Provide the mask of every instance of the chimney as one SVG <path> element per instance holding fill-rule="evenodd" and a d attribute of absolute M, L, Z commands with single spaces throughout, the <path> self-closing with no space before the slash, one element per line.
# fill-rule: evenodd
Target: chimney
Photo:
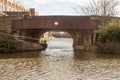
<path fill-rule="evenodd" d="M 35 8 L 30 8 L 30 14 L 31 16 L 35 16 Z"/>

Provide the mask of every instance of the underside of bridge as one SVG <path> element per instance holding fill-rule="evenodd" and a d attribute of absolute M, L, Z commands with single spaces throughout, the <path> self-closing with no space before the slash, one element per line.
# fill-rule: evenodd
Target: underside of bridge
<path fill-rule="evenodd" d="M 88 50 L 90 46 L 94 45 L 95 41 L 95 35 L 94 30 L 98 29 L 98 27 L 97 20 L 92 18 L 89 16 L 90 17 L 76 16 L 39 16 L 35 17 L 30 17 L 23 19 L 19 20 L 15 20 L 12 22 L 13 26 L 13 31 L 19 31 L 21 35 L 29 37 L 34 38 L 34 40 L 27 40 L 29 41 L 38 43 L 39 41 L 40 36 L 47 31 L 50 31 L 59 30 L 67 32 L 72 36 L 73 40 L 73 48 L 75 49 L 84 50 Z"/>
<path fill-rule="evenodd" d="M 95 33 L 94 35 L 93 31 L 85 31 L 81 30 L 83 31 L 79 30 L 61 30 L 67 32 L 71 35 L 71 36 L 73 39 L 73 47 L 74 49 L 85 50 L 89 50 L 89 47 L 95 44 Z M 21 35 L 33 38 L 34 39 L 24 39 L 31 42 L 39 43 L 40 36 L 44 33 L 48 31 L 52 31 L 50 30 L 24 30 L 26 31 L 21 31 L 20 35 Z"/>

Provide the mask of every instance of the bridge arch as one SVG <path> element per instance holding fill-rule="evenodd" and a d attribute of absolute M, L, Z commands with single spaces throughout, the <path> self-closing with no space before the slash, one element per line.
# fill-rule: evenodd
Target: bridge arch
<path fill-rule="evenodd" d="M 59 30 L 58 28 L 58 31 L 63 31 L 67 32 L 72 36 L 73 42 L 73 47 L 74 49 L 83 50 L 88 50 L 89 48 L 92 44 L 93 40 L 93 35 L 92 37 L 93 31 L 81 30 Z M 26 30 L 23 32 L 27 35 L 24 36 L 27 36 L 36 39 L 31 41 L 34 42 L 39 43 L 40 36 L 44 33 L 48 31 L 54 31 L 56 30 L 48 29 L 49 30 L 45 29 L 47 30 L 33 29 L 32 30 L 28 29 L 30 30 Z"/>
<path fill-rule="evenodd" d="M 72 33 L 67 32 L 69 31 L 63 30 L 47 30 L 44 32 L 40 35 L 39 34 L 40 40 L 41 41 L 39 41 L 42 46 L 42 43 L 43 43 L 44 46 L 44 41 L 46 43 L 45 47 L 48 48 L 46 47 L 50 46 L 48 43 L 55 39 L 56 40 L 59 42 L 59 41 L 64 39 L 67 38 L 69 38 L 71 41 L 72 39 L 72 41 L 69 46 L 69 47 L 73 48 L 73 38 L 71 34 Z M 64 43 L 62 47 L 62 45 L 60 46 L 61 48 L 65 46 Z M 56 47 L 57 46 L 58 48 L 58 45 L 53 46 L 55 45 L 52 46 Z M 65 34 L 60 34 L 60 33 L 64 33 Z M 61 39 L 60 40 L 60 38 L 61 38 Z M 66 39 L 67 40 L 69 39 Z M 64 41 L 63 40 L 63 42 L 64 42 Z M 53 44 L 54 44 L 54 43 L 53 42 Z M 62 44 L 62 43 L 61 42 L 61 44 Z M 43 42 L 42 42 L 42 41 L 43 41 Z"/>
<path fill-rule="evenodd" d="M 38 42 L 38 40 L 40 36 L 41 35 L 45 32 L 51 30 L 59 30 L 64 31 L 64 30 L 68 32 L 72 36 L 73 40 L 73 48 L 76 49 L 83 50 L 87 50 L 89 46 L 92 46 L 95 38 L 94 37 L 92 34 L 94 34 L 94 30 L 98 29 L 98 18 L 97 20 L 95 16 L 95 18 L 91 16 L 32 16 L 18 20 L 16 20 L 12 21 L 12 29 L 16 31 L 16 30 L 20 30 L 20 32 L 24 32 L 24 35 L 27 36 L 32 37 L 30 38 L 34 38 L 36 39 L 32 41 L 34 42 Z"/>

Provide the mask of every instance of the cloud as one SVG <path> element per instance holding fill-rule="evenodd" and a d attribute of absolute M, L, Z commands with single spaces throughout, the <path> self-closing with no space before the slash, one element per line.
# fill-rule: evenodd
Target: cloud
<path fill-rule="evenodd" d="M 39 6 L 40 4 L 53 3 L 57 2 L 68 2 L 68 3 L 71 2 L 74 4 L 74 3 L 82 6 L 87 6 L 91 4 L 89 3 L 93 0 L 20 0 L 25 6 L 30 7 L 35 7 L 35 8 Z M 99 0 L 94 0 L 97 1 Z M 115 0 L 118 1 L 120 0 Z M 66 5 L 68 4 L 66 3 Z"/>
<path fill-rule="evenodd" d="M 37 8 L 41 5 L 45 4 L 49 4 L 54 3 L 55 4 L 61 2 L 66 2 L 66 5 L 70 5 L 67 3 L 72 3 L 76 5 L 76 6 L 80 5 L 78 6 L 89 6 L 91 1 L 93 0 L 20 0 L 23 5 L 28 8 Z M 99 0 L 94 0 L 97 1 Z"/>
<path fill-rule="evenodd" d="M 20 0 L 18 1 L 22 1 L 21 2 L 25 7 L 30 8 L 35 8 L 36 10 L 37 11 L 41 14 L 48 14 L 46 15 L 50 14 L 54 14 L 52 15 L 57 14 L 77 14 L 72 12 L 74 12 L 73 7 L 77 9 L 78 8 L 82 6 L 82 7 L 89 6 L 91 1 L 93 0 Z M 96 0 L 94 1 L 98 1 L 100 0 Z M 116 0 L 119 1 L 120 1 L 120 0 Z"/>
<path fill-rule="evenodd" d="M 65 2 L 63 1 L 68 2 L 73 2 L 73 4 L 76 3 L 77 4 L 81 4 L 81 5 L 85 2 L 90 1 L 88 0 L 83 0 L 85 1 L 81 0 L 29 0 L 31 1 L 25 0 L 20 0 L 22 4 L 23 3 L 25 6 L 32 7 L 36 7 L 41 4 L 49 3 L 60 2 Z M 66 4 L 67 4 L 67 3 L 66 2 Z"/>
<path fill-rule="evenodd" d="M 47 3 L 47 0 L 30 0 L 32 1 L 24 0 L 20 0 L 23 5 L 29 8 L 31 7 L 35 7 L 35 9 L 38 5 Z"/>

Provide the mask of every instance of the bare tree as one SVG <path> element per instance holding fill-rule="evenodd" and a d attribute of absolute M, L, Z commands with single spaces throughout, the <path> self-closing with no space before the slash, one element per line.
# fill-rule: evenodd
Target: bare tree
<path fill-rule="evenodd" d="M 119 2 L 115 0 L 91 0 L 90 3 L 90 4 L 91 5 L 87 6 L 81 8 L 80 6 L 80 10 L 79 13 L 86 15 L 94 15 L 107 16 L 113 16 L 118 14 L 119 8 L 118 10 L 119 4 Z M 73 9 L 77 11 L 78 14 L 78 10 L 77 9 Z"/>

